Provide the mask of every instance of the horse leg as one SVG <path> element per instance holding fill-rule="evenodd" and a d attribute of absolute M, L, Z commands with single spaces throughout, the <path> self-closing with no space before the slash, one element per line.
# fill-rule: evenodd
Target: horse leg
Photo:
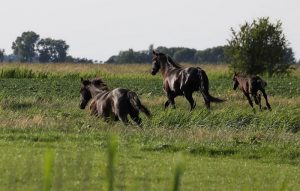
<path fill-rule="evenodd" d="M 164 105 L 165 110 L 168 106 L 169 106 L 170 102 L 171 101 L 167 100 Z"/>
<path fill-rule="evenodd" d="M 208 110 L 210 110 L 210 101 L 206 95 L 201 91 L 201 93 L 205 102 L 205 105 Z"/>
<path fill-rule="evenodd" d="M 253 110 L 254 110 L 253 103 L 249 94 L 249 93 L 244 92 L 244 94 L 248 100 L 249 103 Z"/>
<path fill-rule="evenodd" d="M 167 95 L 168 99 L 165 103 L 165 110 L 169 105 L 170 103 L 173 107 L 174 110 L 175 108 L 175 99 L 174 101 L 175 97 L 173 94 L 170 93 Z"/>
<path fill-rule="evenodd" d="M 261 98 L 261 94 L 258 94 L 258 98 L 257 96 L 259 105 L 260 108 L 260 111 L 262 111 Z"/>
<path fill-rule="evenodd" d="M 123 111 L 118 108 L 116 110 L 116 115 L 126 126 L 128 123 L 127 113 Z"/>
<path fill-rule="evenodd" d="M 258 92 L 255 92 L 251 94 L 254 99 L 256 105 L 259 105 L 260 111 L 262 111 L 261 104 L 261 95 L 259 94 L 256 93 Z"/>
<path fill-rule="evenodd" d="M 173 96 L 170 98 L 170 102 L 171 104 L 173 109 L 177 108 L 175 106 L 175 96 Z"/>
<path fill-rule="evenodd" d="M 192 96 L 192 93 L 188 92 L 189 93 L 185 92 L 184 93 L 185 98 L 189 101 L 191 109 L 190 107 L 190 111 L 191 111 L 195 108 L 196 104 Z"/>
<path fill-rule="evenodd" d="M 268 101 L 267 95 L 264 89 L 261 89 L 261 93 L 262 92 L 264 97 L 266 101 L 267 108 L 271 111 L 272 110 L 270 105 Z"/>
<path fill-rule="evenodd" d="M 118 113 L 118 118 L 126 125 L 128 125 L 128 119 L 126 115 L 119 115 Z"/>
<path fill-rule="evenodd" d="M 129 112 L 129 114 L 132 120 L 140 127 L 141 127 L 141 122 L 142 122 L 140 117 L 139 116 L 139 112 L 135 110 L 132 108 Z"/>

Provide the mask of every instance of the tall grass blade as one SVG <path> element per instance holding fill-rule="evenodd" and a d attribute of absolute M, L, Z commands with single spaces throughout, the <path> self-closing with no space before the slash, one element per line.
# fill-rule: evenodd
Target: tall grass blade
<path fill-rule="evenodd" d="M 174 177 L 173 187 L 172 191 L 179 191 L 180 189 L 181 182 L 181 178 L 183 174 L 183 170 L 184 172 L 183 168 L 182 157 L 180 156 L 177 161 L 176 163 Z"/>
<path fill-rule="evenodd" d="M 48 151 L 45 153 L 44 162 L 44 191 L 50 191 L 52 186 L 53 173 L 54 167 L 54 155 L 53 151 Z"/>
<path fill-rule="evenodd" d="M 117 137 L 115 135 L 111 135 L 110 139 L 108 143 L 108 148 L 107 152 L 108 156 L 107 175 L 108 187 L 108 191 L 112 191 L 114 190 L 115 172 L 115 159 L 117 147 Z"/>

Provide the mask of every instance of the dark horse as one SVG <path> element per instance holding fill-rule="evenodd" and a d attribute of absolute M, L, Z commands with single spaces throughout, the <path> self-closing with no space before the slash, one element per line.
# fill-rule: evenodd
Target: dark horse
<path fill-rule="evenodd" d="M 142 105 L 136 93 L 127 89 L 117 88 L 110 91 L 107 86 L 101 79 L 85 80 L 81 78 L 80 101 L 80 108 L 84 109 L 90 100 L 92 99 L 90 106 L 91 114 L 97 116 L 102 117 L 107 120 L 108 118 L 112 118 L 116 120 L 120 119 L 124 124 L 128 123 L 127 115 L 129 114 L 133 121 L 135 121 L 139 126 L 141 123 L 141 119 L 139 116 L 139 111 L 144 112 L 149 118 L 150 112 L 146 107 Z"/>
<path fill-rule="evenodd" d="M 249 100 L 248 101 L 252 108 L 253 108 L 253 103 L 251 98 L 250 95 L 252 96 L 256 104 L 259 105 L 260 110 L 262 110 L 261 105 L 261 95 L 257 93 L 259 92 L 257 91 L 261 91 L 266 101 L 266 105 L 269 110 L 271 110 L 271 107 L 268 101 L 267 95 L 264 88 L 268 85 L 267 84 L 263 79 L 258 76 L 254 75 L 244 75 L 235 73 L 233 79 L 233 85 L 234 85 L 233 89 L 236 90 L 238 86 L 247 98 Z"/>
<path fill-rule="evenodd" d="M 175 108 L 175 100 L 174 102 L 175 97 L 182 95 L 189 101 L 191 111 L 195 108 L 196 104 L 192 96 L 193 92 L 200 90 L 205 102 L 207 109 L 210 109 L 210 102 L 223 102 L 224 100 L 214 97 L 209 94 L 209 83 L 208 78 L 204 70 L 199 67 L 190 67 L 184 68 L 177 64 L 167 55 L 162 53 L 158 53 L 153 50 L 153 54 L 152 65 L 153 65 L 151 74 L 155 75 L 160 69 L 163 77 L 163 88 L 166 94 L 168 99 L 165 103 L 165 109 L 171 104 Z"/>

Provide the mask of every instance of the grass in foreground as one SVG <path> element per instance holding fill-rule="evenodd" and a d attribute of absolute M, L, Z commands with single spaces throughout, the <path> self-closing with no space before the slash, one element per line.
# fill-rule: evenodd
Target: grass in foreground
<path fill-rule="evenodd" d="M 175 188 L 174 178 L 177 169 L 178 184 L 182 190 L 221 190 L 299 190 L 300 139 L 299 134 L 300 95 L 298 71 L 290 77 L 276 78 L 269 78 L 267 91 L 271 96 L 270 102 L 273 107 L 273 112 L 258 112 L 254 114 L 241 94 L 232 90 L 230 76 L 221 69 L 207 68 L 212 94 L 227 99 L 226 103 L 218 105 L 213 104 L 212 111 L 208 112 L 204 107 L 202 99 L 199 94 L 195 94 L 197 104 L 196 111 L 188 112 L 188 102 L 181 97 L 176 100 L 177 108 L 164 111 L 162 107 L 166 98 L 163 94 L 161 76 L 150 76 L 147 72 L 150 66 L 103 66 L 81 65 L 28 65 L 5 65 L 1 71 L 18 71 L 13 74 L 5 73 L 0 80 L 0 174 L 4 177 L 0 179 L 0 190 L 39 190 L 43 189 L 64 190 L 107 190 L 108 185 L 107 166 L 109 136 L 113 134 L 119 136 L 115 154 L 114 189 L 119 190 L 171 190 Z M 149 107 L 154 116 L 149 120 L 143 117 L 144 128 L 140 129 L 134 126 L 125 127 L 119 122 L 106 123 L 99 119 L 89 116 L 87 111 L 78 110 L 80 76 L 87 77 L 97 76 L 98 72 L 111 87 L 125 87 L 138 91 L 143 103 Z M 177 168 L 178 158 L 181 158 L 183 173 Z M 124 74 L 118 73 L 122 69 Z"/>

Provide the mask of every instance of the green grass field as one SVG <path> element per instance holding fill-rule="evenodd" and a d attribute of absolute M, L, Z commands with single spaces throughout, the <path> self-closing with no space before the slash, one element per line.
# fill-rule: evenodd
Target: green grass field
<path fill-rule="evenodd" d="M 162 89 L 162 76 L 150 76 L 151 65 L 93 65 L 51 64 L 0 64 L 0 190 L 109 190 L 109 184 L 116 190 L 174 190 L 175 185 L 179 183 L 180 190 L 300 190 L 300 111 L 300 69 L 295 70 L 291 75 L 282 77 L 275 76 L 271 78 L 263 77 L 268 83 L 267 91 L 273 111 L 258 112 L 254 113 L 240 91 L 233 91 L 230 74 L 226 66 L 201 65 L 206 71 L 210 80 L 210 91 L 212 95 L 227 99 L 225 103 L 213 104 L 210 112 L 205 109 L 202 98 L 199 93 L 193 93 L 197 103 L 196 110 L 189 112 L 189 103 L 181 97 L 176 98 L 177 108 L 164 110 L 163 105 L 166 99 Z M 133 125 L 125 126 L 120 122 L 107 122 L 89 115 L 89 110 L 79 110 L 79 99 L 80 77 L 91 78 L 101 76 L 111 88 L 124 87 L 136 91 L 144 104 L 150 109 L 153 115 L 150 120 L 143 116 L 143 129 Z M 115 149 L 111 148 L 111 137 L 115 138 Z M 174 181 L 176 174 L 180 181 Z M 108 159 L 115 155 L 115 160 Z"/>

